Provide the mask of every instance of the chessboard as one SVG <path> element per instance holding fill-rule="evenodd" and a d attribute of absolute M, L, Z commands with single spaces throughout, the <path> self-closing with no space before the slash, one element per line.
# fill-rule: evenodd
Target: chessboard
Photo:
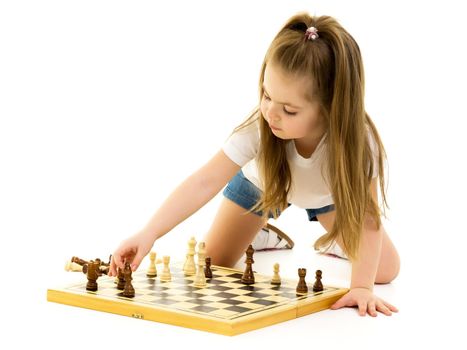
<path fill-rule="evenodd" d="M 271 277 L 255 273 L 255 283 L 247 286 L 241 282 L 242 271 L 212 265 L 213 277 L 206 280 L 208 286 L 201 288 L 193 286 L 195 276 L 185 276 L 181 264 L 175 264 L 171 266 L 172 281 L 162 282 L 157 278 L 147 277 L 145 271 L 139 271 L 132 273 L 135 298 L 124 298 L 121 291 L 116 288 L 115 278 L 104 276 L 98 279 L 98 288 L 97 292 L 87 291 L 85 282 L 58 289 L 50 289 L 46 292 L 48 301 L 159 322 L 231 336 L 293 319 L 329 308 L 336 301 L 349 290 L 325 285 L 323 291 L 313 292 L 309 282 L 309 293 L 301 295 L 296 293 L 297 281 L 282 279 L 279 286 L 270 284 Z"/>

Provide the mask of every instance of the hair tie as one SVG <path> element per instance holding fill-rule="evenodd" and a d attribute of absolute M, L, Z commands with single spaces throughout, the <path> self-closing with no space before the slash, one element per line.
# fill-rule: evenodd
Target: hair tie
<path fill-rule="evenodd" d="M 309 27 L 306 31 L 305 33 L 305 37 L 309 40 L 315 40 L 320 37 L 319 36 L 317 33 L 318 32 L 317 28 L 313 27 Z"/>

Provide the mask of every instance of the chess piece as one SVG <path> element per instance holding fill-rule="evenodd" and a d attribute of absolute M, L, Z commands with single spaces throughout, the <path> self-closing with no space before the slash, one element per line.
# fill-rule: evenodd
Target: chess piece
<path fill-rule="evenodd" d="M 201 264 L 203 267 L 204 269 L 205 264 L 206 250 L 205 246 L 205 242 L 199 242 L 198 247 L 198 252 L 197 256 L 198 264 Z"/>
<path fill-rule="evenodd" d="M 171 275 L 169 266 L 170 260 L 170 256 L 164 256 L 163 258 L 163 262 L 164 266 L 160 278 L 161 281 L 166 282 L 171 281 Z"/>
<path fill-rule="evenodd" d="M 102 261 L 101 264 L 99 267 L 99 271 L 101 275 L 103 274 L 108 275 L 109 269 L 110 271 L 110 266 L 102 265 Z"/>
<path fill-rule="evenodd" d="M 129 262 L 125 262 L 125 266 L 123 270 L 123 273 L 125 282 L 124 287 L 122 294 L 122 296 L 130 298 L 133 298 L 135 295 L 135 290 L 131 283 L 132 279 L 132 272 L 131 267 Z"/>
<path fill-rule="evenodd" d="M 70 272 L 70 271 L 75 272 L 82 272 L 83 266 L 71 261 L 67 261 L 65 267 L 65 271 Z"/>
<path fill-rule="evenodd" d="M 205 268 L 204 273 L 205 271 L 205 277 L 207 278 L 211 278 L 213 277 L 211 267 L 211 257 L 206 257 L 205 260 Z"/>
<path fill-rule="evenodd" d="M 195 279 L 194 282 L 194 286 L 199 288 L 206 287 L 206 282 L 204 269 L 205 261 L 205 257 L 206 251 L 205 246 L 205 242 L 200 242 L 198 246 L 198 266 Z"/>
<path fill-rule="evenodd" d="M 196 267 L 194 259 L 196 243 L 195 237 L 191 237 L 188 243 L 188 251 L 186 256 L 186 260 L 183 269 L 185 276 L 195 275 L 196 273 Z"/>
<path fill-rule="evenodd" d="M 89 262 L 74 256 L 71 258 L 71 262 L 66 263 L 65 270 L 68 271 L 83 271 L 76 265 L 83 266 L 90 263 Z M 108 263 L 105 263 L 98 258 L 94 259 L 96 260 L 90 260 L 98 264 L 100 273 L 99 272 L 99 276 L 103 274 L 108 274 L 109 269 L 110 265 L 110 257 Z"/>
<path fill-rule="evenodd" d="M 322 271 L 320 270 L 316 270 L 316 278 L 315 282 L 313 286 L 313 292 L 318 292 L 323 291 L 323 285 L 321 281 L 322 277 Z"/>
<path fill-rule="evenodd" d="M 117 283 L 117 289 L 120 290 L 124 290 L 125 282 L 123 270 L 119 267 L 117 267 L 117 279 L 116 277 Z"/>
<path fill-rule="evenodd" d="M 150 256 L 149 254 L 150 260 L 150 264 L 146 274 L 147 277 L 152 278 L 156 277 L 157 275 L 156 262 L 155 264 L 156 254 L 155 252 L 150 252 Z"/>
<path fill-rule="evenodd" d="M 246 267 L 241 280 L 242 283 L 247 285 L 255 283 L 254 274 L 252 269 L 252 265 L 254 262 L 253 258 L 254 250 L 251 243 L 246 251 L 246 257 L 245 264 L 246 262 Z"/>
<path fill-rule="evenodd" d="M 77 257 L 73 256 L 71 259 L 71 263 L 72 262 L 76 263 L 82 266 L 85 266 L 83 265 L 88 264 L 88 261 L 81 259 Z"/>
<path fill-rule="evenodd" d="M 296 289 L 296 293 L 299 294 L 304 294 L 308 293 L 308 288 L 305 279 L 306 273 L 306 269 L 304 268 L 300 268 L 298 269 L 299 281 Z"/>
<path fill-rule="evenodd" d="M 86 274 L 88 281 L 86 285 L 86 290 L 91 291 L 97 291 L 98 287 L 97 280 L 100 275 L 100 273 L 99 269 L 100 263 L 99 262 L 95 262 L 92 260 L 83 265 L 82 271 Z"/>
<path fill-rule="evenodd" d="M 271 282 L 272 285 L 281 285 L 281 279 L 279 275 L 279 264 L 277 263 L 275 263 L 273 267 L 274 269 L 274 274 L 272 279 Z"/>

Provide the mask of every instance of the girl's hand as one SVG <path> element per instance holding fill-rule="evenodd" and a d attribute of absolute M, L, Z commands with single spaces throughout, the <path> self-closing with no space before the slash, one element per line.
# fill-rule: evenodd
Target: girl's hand
<path fill-rule="evenodd" d="M 150 234 L 144 231 L 141 231 L 122 242 L 112 255 L 108 276 L 117 276 L 117 267 L 122 268 L 124 267 L 125 262 L 130 262 L 132 271 L 136 271 L 142 260 L 149 252 L 153 245 L 154 241 L 150 236 Z"/>
<path fill-rule="evenodd" d="M 370 316 L 377 317 L 377 311 L 381 312 L 388 316 L 392 316 L 392 312 L 398 312 L 398 309 L 392 305 L 374 295 L 371 290 L 364 288 L 353 288 L 330 307 L 334 310 L 347 306 L 348 307 L 357 306 L 359 311 L 359 316 L 365 316 L 367 312 Z"/>

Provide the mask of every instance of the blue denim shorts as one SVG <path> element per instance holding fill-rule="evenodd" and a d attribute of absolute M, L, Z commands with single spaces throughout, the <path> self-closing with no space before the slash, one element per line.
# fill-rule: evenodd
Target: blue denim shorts
<path fill-rule="evenodd" d="M 261 192 L 256 186 L 245 177 L 241 169 L 231 180 L 224 189 L 223 194 L 224 196 L 244 208 L 248 210 L 252 208 L 257 203 L 260 198 Z M 334 205 L 329 205 L 324 207 L 313 209 L 305 209 L 307 213 L 309 221 L 317 221 L 316 215 L 325 213 L 334 210 Z M 259 216 L 263 215 L 261 211 L 253 212 L 253 213 Z M 270 212 L 268 217 L 273 218 L 272 212 Z M 291 206 L 290 202 L 287 206 Z"/>

